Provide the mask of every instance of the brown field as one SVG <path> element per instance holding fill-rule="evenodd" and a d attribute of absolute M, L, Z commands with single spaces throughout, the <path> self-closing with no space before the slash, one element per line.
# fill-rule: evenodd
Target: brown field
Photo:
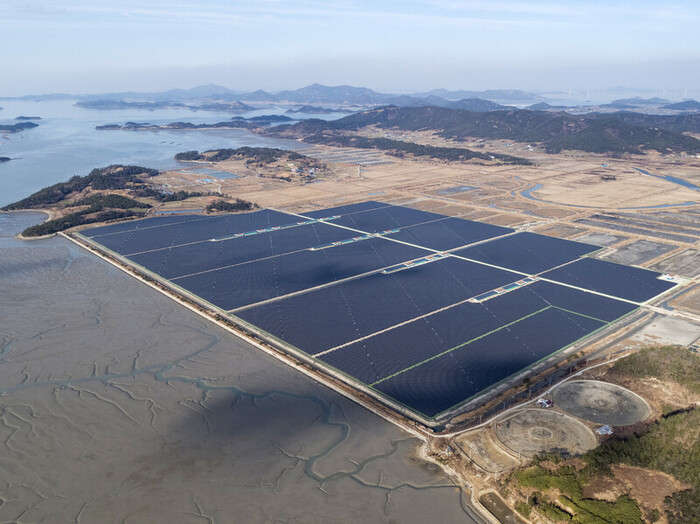
<path fill-rule="evenodd" d="M 586 215 L 598 209 L 638 208 L 698 201 L 697 192 L 635 171 L 635 166 L 654 174 L 676 176 L 700 184 L 695 159 L 654 156 L 634 157 L 619 159 L 584 153 L 552 155 L 494 143 L 487 145 L 487 150 L 523 156 L 538 164 L 533 166 L 491 165 L 472 163 L 454 163 L 396 158 L 378 153 L 387 164 L 360 166 L 353 164 L 329 163 L 329 170 L 312 183 L 287 182 L 257 173 L 239 161 L 228 161 L 215 164 L 215 168 L 238 174 L 242 178 L 205 181 L 214 178 L 179 170 L 160 175 L 156 181 L 175 189 L 191 189 L 195 187 L 253 200 L 260 206 L 279 207 L 329 206 L 337 203 L 363 200 L 371 198 L 395 201 L 407 197 L 450 204 L 455 215 L 464 207 L 502 211 L 550 220 L 563 220 Z M 332 158 L 347 150 L 326 146 L 315 146 L 304 153 Z M 442 139 L 430 140 L 422 135 L 408 133 L 406 138 L 443 146 L 448 143 Z M 450 194 L 443 191 L 458 186 L 472 186 L 472 190 Z M 536 184 L 543 186 L 532 192 L 533 200 L 519 195 Z M 600 178 L 604 174 L 614 175 L 618 180 L 605 181 Z"/>

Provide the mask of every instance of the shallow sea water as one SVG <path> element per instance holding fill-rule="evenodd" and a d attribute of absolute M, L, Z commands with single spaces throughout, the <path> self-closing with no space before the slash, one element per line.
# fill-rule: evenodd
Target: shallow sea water
<path fill-rule="evenodd" d="M 13 134 L 0 134 L 0 155 L 13 159 L 0 165 L 0 207 L 19 200 L 44 187 L 67 180 L 74 175 L 87 175 L 93 168 L 116 164 L 134 164 L 162 170 L 193 165 L 174 161 L 174 155 L 182 151 L 240 147 L 244 146 L 298 149 L 303 146 L 298 141 L 273 139 L 255 135 L 241 129 L 128 131 L 124 130 L 95 130 L 96 126 L 106 124 L 123 124 L 129 121 L 162 125 L 175 121 L 187 121 L 197 124 L 227 121 L 237 115 L 223 112 L 193 111 L 186 109 L 165 109 L 150 111 L 129 109 L 125 110 L 103 111 L 83 109 L 73 105 L 75 101 L 38 101 L 0 100 L 0 123 L 14 124 L 16 116 L 39 116 L 38 127 Z M 270 108 L 241 113 L 245 117 L 284 112 L 280 108 Z M 326 118 L 340 118 L 343 114 L 321 115 Z"/>

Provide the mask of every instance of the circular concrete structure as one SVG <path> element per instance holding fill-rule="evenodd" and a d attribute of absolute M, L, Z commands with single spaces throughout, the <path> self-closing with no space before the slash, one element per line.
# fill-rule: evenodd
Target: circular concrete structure
<path fill-rule="evenodd" d="M 526 409 L 497 422 L 493 427 L 495 435 L 501 443 L 514 452 L 524 456 L 530 457 L 542 452 L 558 452 L 563 454 L 578 455 L 597 446 L 597 439 L 591 430 L 579 421 L 567 415 L 554 411 L 542 409 Z"/>
<path fill-rule="evenodd" d="M 645 420 L 651 413 L 649 406 L 640 396 L 625 388 L 604 382 L 592 380 L 576 380 L 567 382 L 553 391 L 553 399 L 556 406 L 576 417 L 597 423 L 618 426 L 629 425 Z"/>

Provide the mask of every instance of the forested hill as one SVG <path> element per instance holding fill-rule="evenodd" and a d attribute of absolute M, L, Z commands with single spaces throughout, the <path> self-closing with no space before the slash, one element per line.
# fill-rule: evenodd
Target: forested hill
<path fill-rule="evenodd" d="M 439 107 L 398 108 L 391 106 L 356 113 L 335 121 L 307 120 L 291 126 L 279 126 L 270 130 L 277 134 L 282 133 L 306 136 L 325 132 L 355 130 L 371 125 L 387 128 L 397 128 L 410 131 L 425 130 L 434 130 L 444 137 L 459 139 L 469 137 L 492 139 L 505 139 L 519 142 L 540 143 L 550 152 L 558 152 L 565 149 L 602 153 L 642 153 L 644 149 L 654 149 L 662 153 L 685 152 L 692 154 L 700 153 L 700 141 L 682 133 L 687 132 L 700 132 L 700 114 L 678 115 L 651 115 L 628 113 L 573 115 L 562 112 L 556 113 L 544 111 L 521 110 L 478 112 Z"/>

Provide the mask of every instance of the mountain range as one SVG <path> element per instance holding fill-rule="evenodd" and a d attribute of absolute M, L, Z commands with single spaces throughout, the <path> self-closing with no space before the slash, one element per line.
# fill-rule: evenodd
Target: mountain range
<path fill-rule="evenodd" d="M 22 96 L 14 99 L 39 101 L 46 100 L 78 100 L 77 106 L 94 109 L 156 109 L 168 107 L 216 111 L 241 112 L 267 105 L 313 106 L 324 112 L 330 108 L 354 112 L 383 106 L 414 107 L 432 106 L 478 112 L 484 112 L 514 109 L 513 105 L 548 111 L 557 111 L 572 106 L 550 105 L 541 95 L 521 90 L 493 90 L 477 91 L 436 89 L 431 91 L 408 94 L 381 93 L 368 88 L 345 85 L 329 86 L 315 83 L 298 89 L 270 92 L 259 90 L 248 92 L 237 91 L 215 84 L 202 85 L 188 89 L 175 89 L 159 92 L 123 92 L 83 95 L 55 94 Z M 607 104 L 578 107 L 596 111 L 600 108 L 616 110 L 643 110 L 650 107 L 653 111 L 666 110 L 690 112 L 698 110 L 698 102 L 687 100 L 674 104 L 664 98 L 635 96 L 631 98 L 619 98 Z"/>
<path fill-rule="evenodd" d="M 209 84 L 187 89 L 174 89 L 161 92 L 128 92 L 74 95 L 59 93 L 40 95 L 30 95 L 14 98 L 21 100 L 77 99 L 87 106 L 98 101 L 106 105 L 107 101 L 116 102 L 172 103 L 211 102 L 227 102 L 236 101 L 258 103 L 322 104 L 365 107 L 379 105 L 435 105 L 455 108 L 454 103 L 468 99 L 476 99 L 493 102 L 534 103 L 543 100 L 538 95 L 516 90 L 461 91 L 434 90 L 429 92 L 404 95 L 378 92 L 368 88 L 344 85 L 336 86 L 327 86 L 316 83 L 298 89 L 270 92 L 259 90 L 248 92 L 235 91 L 219 85 Z M 492 110 L 500 108 L 495 105 L 483 105 L 484 109 Z M 469 103 L 462 102 L 461 108 L 471 107 Z"/>
<path fill-rule="evenodd" d="M 672 115 L 651 115 L 640 113 L 625 112 L 606 114 L 571 115 L 565 112 L 558 112 L 523 110 L 506 110 L 478 112 L 438 107 L 386 107 L 373 110 L 359 112 L 334 121 L 312 119 L 293 124 L 273 128 L 268 131 L 279 136 L 302 138 L 356 131 L 369 125 L 387 129 L 396 128 L 409 131 L 432 130 L 447 138 L 464 139 L 471 137 L 514 140 L 520 142 L 541 144 L 547 151 L 578 150 L 598 153 L 639 154 L 645 150 L 654 149 L 662 153 L 683 152 L 690 154 L 700 153 L 700 141 L 686 133 L 700 133 L 700 113 Z"/>

